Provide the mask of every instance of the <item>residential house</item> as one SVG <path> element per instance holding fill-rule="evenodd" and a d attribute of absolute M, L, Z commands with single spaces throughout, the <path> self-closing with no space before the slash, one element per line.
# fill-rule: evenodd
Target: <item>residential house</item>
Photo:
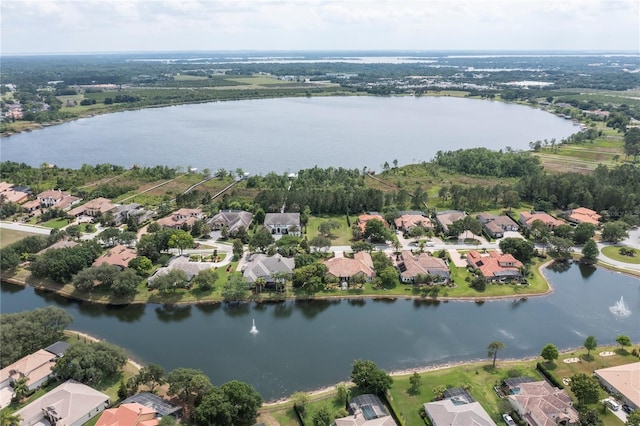
<path fill-rule="evenodd" d="M 472 402 L 459 404 L 450 399 L 445 399 L 423 404 L 425 412 L 430 421 L 432 426 L 496 426 L 496 424 L 489 415 L 478 402 Z"/>
<path fill-rule="evenodd" d="M 518 376 L 520 377 L 515 377 L 504 379 L 501 384 L 501 388 L 506 395 L 516 394 L 520 392 L 520 385 L 524 383 L 529 383 L 537 381 L 529 376 Z"/>
<path fill-rule="evenodd" d="M 477 215 L 477 219 L 482 223 L 484 231 L 492 238 L 501 238 L 504 236 L 504 232 L 511 231 L 518 231 L 519 227 L 517 223 L 507 215 L 494 215 L 487 213 L 482 213 Z"/>
<path fill-rule="evenodd" d="M 0 182 L 0 200 L 4 199 L 5 202 L 9 202 L 19 204 L 21 204 L 28 200 L 29 194 L 29 187 L 17 187 L 12 184 L 5 182 Z"/>
<path fill-rule="evenodd" d="M 25 212 L 32 213 L 33 213 L 40 209 L 41 205 L 39 200 L 35 198 L 35 200 L 28 201 L 22 204 L 22 208 Z"/>
<path fill-rule="evenodd" d="M 118 267 L 121 270 L 125 269 L 128 265 L 131 260 L 137 257 L 137 253 L 135 249 L 132 249 L 122 245 L 118 245 L 108 250 L 106 253 L 105 253 L 99 257 L 93 262 L 92 266 L 99 266 L 106 263 L 106 264 Z"/>
<path fill-rule="evenodd" d="M 408 233 L 411 229 L 417 226 L 427 229 L 433 229 L 433 225 L 430 219 L 426 216 L 419 212 L 414 213 L 406 213 L 402 214 L 394 220 L 395 227 L 399 230 L 404 233 Z"/>
<path fill-rule="evenodd" d="M 410 251 L 402 251 L 401 258 L 397 263 L 397 267 L 399 271 L 402 282 L 407 283 L 415 283 L 416 277 L 420 276 L 431 276 L 433 279 L 433 283 L 448 283 L 450 279 L 450 275 L 448 266 L 444 260 L 430 255 L 429 253 L 423 253 L 415 255 Z"/>
<path fill-rule="evenodd" d="M 24 357 L 0 370 L 0 388 L 12 386 L 15 381 L 27 378 L 26 384 L 29 391 L 35 390 L 43 385 L 49 378 L 53 376 L 52 369 L 58 356 L 43 349 L 37 351 Z"/>
<path fill-rule="evenodd" d="M 463 220 L 467 216 L 466 212 L 462 211 L 453 210 L 449 210 L 436 213 L 436 221 L 446 235 L 449 233 L 449 225 L 459 220 Z"/>
<path fill-rule="evenodd" d="M 159 418 L 156 417 L 156 412 L 153 408 L 146 407 L 138 403 L 124 403 L 116 408 L 111 408 L 104 411 L 95 426 L 123 426 L 127 425 L 138 426 L 157 426 L 159 423 Z"/>
<path fill-rule="evenodd" d="M 187 226 L 192 226 L 197 220 L 202 218 L 202 209 L 195 209 L 181 208 L 169 216 L 164 218 L 159 219 L 157 222 L 160 226 L 164 227 L 168 227 L 172 228 L 179 229 L 186 225 Z"/>
<path fill-rule="evenodd" d="M 566 212 L 566 217 L 569 222 L 576 224 L 585 223 L 589 223 L 595 225 L 597 228 L 600 224 L 601 215 L 590 209 L 582 207 L 573 209 Z"/>
<path fill-rule="evenodd" d="M 353 398 L 348 405 L 349 416 L 343 418 L 335 419 L 335 426 L 397 426 L 396 422 L 389 414 L 387 409 L 378 396 L 371 394 L 364 394 Z"/>
<path fill-rule="evenodd" d="M 384 225 L 386 228 L 387 224 L 383 216 L 378 213 L 374 213 L 370 214 L 365 214 L 359 215 L 356 223 L 357 223 L 362 233 L 363 231 L 363 234 L 366 228 L 366 223 L 370 220 L 377 220 L 381 221 Z"/>
<path fill-rule="evenodd" d="M 58 357 L 62 357 L 70 345 L 66 342 L 62 341 L 58 341 L 50 345 L 43 349 L 57 356 Z"/>
<path fill-rule="evenodd" d="M 43 249 L 35 254 L 40 255 L 50 250 L 66 248 L 70 248 L 80 245 L 78 244 L 81 244 L 76 241 L 72 240 L 62 239 Z"/>
<path fill-rule="evenodd" d="M 158 416 L 162 417 L 171 415 L 172 416 L 178 416 L 181 410 L 181 407 L 172 405 L 167 401 L 155 394 L 147 392 L 141 392 L 122 401 L 122 404 L 137 403 L 147 408 L 151 408 L 156 412 Z"/>
<path fill-rule="evenodd" d="M 68 426 L 80 426 L 103 411 L 109 404 L 109 396 L 102 393 L 90 387 L 73 380 L 69 380 L 14 413 L 22 419 L 19 423 L 20 426 L 27 426 L 47 424 L 52 424 Z"/>
<path fill-rule="evenodd" d="M 113 214 L 114 220 L 117 225 L 125 224 L 132 217 L 136 217 L 139 225 L 154 217 L 156 213 L 152 211 L 144 209 L 140 204 L 136 203 L 130 203 L 125 205 L 117 205 Z"/>
<path fill-rule="evenodd" d="M 249 212 L 241 210 L 222 210 L 212 218 L 208 222 L 212 229 L 219 230 L 226 226 L 228 229 L 231 236 L 235 235 L 241 226 L 248 230 L 253 220 L 253 214 Z"/>
<path fill-rule="evenodd" d="M 612 367 L 595 370 L 594 374 L 609 393 L 616 393 L 620 395 L 623 402 L 630 406 L 631 408 L 636 410 L 640 409 L 640 362 L 636 362 Z"/>
<path fill-rule="evenodd" d="M 539 220 L 543 222 L 546 226 L 553 229 L 554 228 L 565 223 L 564 221 L 557 219 L 545 212 L 521 212 L 519 220 L 520 224 L 528 228 L 530 228 L 534 221 Z"/>
<path fill-rule="evenodd" d="M 243 270 L 243 275 L 249 283 L 253 283 L 259 278 L 264 278 L 267 288 L 275 287 L 282 282 L 273 276 L 276 274 L 292 274 L 295 264 L 294 259 L 285 257 L 279 254 L 272 256 L 268 256 L 264 254 L 253 254 L 247 259 L 247 263 Z"/>
<path fill-rule="evenodd" d="M 96 217 L 96 216 L 115 210 L 116 206 L 107 198 L 100 197 L 89 201 L 82 205 L 74 208 L 68 211 L 68 215 L 73 217 L 86 216 Z"/>
<path fill-rule="evenodd" d="M 335 257 L 324 261 L 323 263 L 327 266 L 328 270 L 327 275 L 333 277 L 337 278 L 340 282 L 344 282 L 348 283 L 351 278 L 362 277 L 367 281 L 371 281 L 375 278 L 375 273 L 371 256 L 368 252 L 361 251 L 354 253 L 354 258 L 339 257 Z"/>
<path fill-rule="evenodd" d="M 81 199 L 70 194 L 59 190 L 48 190 L 38 194 L 37 198 L 42 208 L 56 208 L 61 210 L 65 210 L 69 208 L 74 204 L 78 203 Z"/>
<path fill-rule="evenodd" d="M 267 213 L 265 216 L 264 225 L 273 235 L 283 235 L 288 234 L 297 236 L 301 235 L 300 213 Z"/>
<path fill-rule="evenodd" d="M 565 391 L 554 387 L 545 381 L 536 381 L 538 382 L 522 383 L 519 386 L 519 392 L 508 396 L 508 400 L 514 409 L 530 426 L 549 426 L 556 425 L 569 426 L 578 424 L 578 413 L 573 407 L 573 403 L 571 398 Z"/>
<path fill-rule="evenodd" d="M 475 250 L 471 250 L 466 256 L 468 265 L 473 268 L 478 269 L 487 280 L 492 282 L 516 280 L 522 279 L 522 275 L 519 269 L 524 265 L 510 254 L 501 254 L 495 251 L 490 252 L 485 254 L 481 254 Z"/>
<path fill-rule="evenodd" d="M 208 262 L 191 262 L 188 255 L 180 255 L 182 256 L 177 256 L 171 259 L 169 263 L 166 267 L 162 267 L 156 270 L 147 280 L 150 285 L 158 276 L 168 274 L 171 270 L 176 269 L 182 270 L 186 274 L 189 281 L 190 281 L 202 270 L 211 269 L 212 264 Z"/>

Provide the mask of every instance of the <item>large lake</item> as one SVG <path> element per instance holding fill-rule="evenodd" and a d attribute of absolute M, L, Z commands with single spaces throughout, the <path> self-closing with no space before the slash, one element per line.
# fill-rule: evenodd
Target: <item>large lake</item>
<path fill-rule="evenodd" d="M 44 129 L 0 139 L 0 158 L 36 166 L 46 163 L 75 168 L 85 164 L 111 163 L 128 167 L 134 164 L 149 166 L 160 165 L 234 170 L 239 167 L 253 174 L 294 172 L 313 166 L 380 169 L 382 164 L 397 159 L 400 165 L 431 160 L 437 151 L 474 147 L 528 149 L 531 141 L 566 137 L 580 130 L 572 122 L 530 107 L 491 101 L 444 97 L 364 97 L 328 97 L 235 101 L 188 105 L 123 112 L 82 119 Z"/>
<path fill-rule="evenodd" d="M 358 300 L 293 302 L 266 305 L 246 304 L 240 306 L 202 305 L 175 307 L 156 305 L 110 308 L 68 301 L 57 296 L 3 283 L 0 304 L 2 314 L 52 305 L 64 307 L 75 319 L 71 328 L 92 334 L 126 348 L 138 361 L 158 363 L 169 370 L 179 367 L 199 368 L 206 372 L 216 386 L 235 378 L 250 383 L 268 400 L 287 396 L 297 390 L 309 390 L 347 380 L 354 359 L 371 359 L 384 369 L 393 370 L 486 358 L 486 347 L 492 340 L 502 340 L 508 347 L 498 356 L 515 358 L 537 356 L 545 343 L 552 343 L 561 348 L 580 347 L 587 335 L 594 335 L 600 344 L 613 344 L 618 335 L 627 334 L 634 343 L 640 341 L 640 279 L 598 268 L 573 266 L 565 272 L 544 271 L 556 290 L 551 295 L 523 300 L 494 301 L 478 304 L 471 302 L 430 303 L 401 299 L 393 301 Z M 615 308 L 622 304 L 630 314 L 624 317 Z M 253 318 L 259 331 L 256 335 L 249 333 Z"/>

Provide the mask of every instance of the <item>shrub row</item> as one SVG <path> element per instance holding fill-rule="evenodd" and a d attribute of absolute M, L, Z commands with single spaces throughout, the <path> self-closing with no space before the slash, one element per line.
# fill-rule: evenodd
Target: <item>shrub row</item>
<path fill-rule="evenodd" d="M 556 379 L 554 375 L 546 369 L 543 364 L 538 362 L 536 366 L 538 370 L 552 385 L 560 389 L 564 389 L 564 385 Z"/>

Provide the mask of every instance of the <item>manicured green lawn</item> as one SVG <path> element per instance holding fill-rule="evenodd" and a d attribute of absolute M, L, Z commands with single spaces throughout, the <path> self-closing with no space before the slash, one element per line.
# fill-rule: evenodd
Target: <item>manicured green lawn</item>
<path fill-rule="evenodd" d="M 610 258 L 621 262 L 633 264 L 640 264 L 640 250 L 634 248 L 626 247 L 626 249 L 635 251 L 635 255 L 634 257 L 622 255 L 619 251 L 620 247 L 616 246 L 606 246 L 601 251 L 603 255 Z"/>
<path fill-rule="evenodd" d="M 334 221 L 340 224 L 340 228 L 332 230 L 332 234 L 330 238 L 332 246 L 349 246 L 353 243 L 352 238 L 352 234 L 350 226 L 347 225 L 346 215 L 323 215 L 321 216 L 311 216 L 307 225 L 306 234 L 302 234 L 310 241 L 315 237 L 320 235 L 318 231 L 318 226 L 323 222 L 330 220 Z M 350 222 L 353 226 L 357 219 L 357 216 L 350 216 Z"/>
<path fill-rule="evenodd" d="M 65 226 L 69 224 L 68 220 L 64 218 L 56 218 L 40 224 L 43 225 L 41 226 L 48 227 L 54 229 L 60 229 Z"/>

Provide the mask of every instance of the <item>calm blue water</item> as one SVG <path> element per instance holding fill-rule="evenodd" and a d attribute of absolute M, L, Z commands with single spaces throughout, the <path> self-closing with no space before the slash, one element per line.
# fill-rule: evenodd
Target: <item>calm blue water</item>
<path fill-rule="evenodd" d="M 110 308 L 69 301 L 56 296 L 3 283 L 0 306 L 3 314 L 52 305 L 64 307 L 76 318 L 71 327 L 107 340 L 125 348 L 139 361 L 157 363 L 169 370 L 179 367 L 200 368 L 218 385 L 233 379 L 251 382 L 267 401 L 286 396 L 297 390 L 309 390 L 348 379 L 354 359 L 371 359 L 384 369 L 392 370 L 467 360 L 486 359 L 486 345 L 493 340 L 502 340 L 508 347 L 500 353 L 500 358 L 536 356 L 547 342 L 562 348 L 580 347 L 587 335 L 594 335 L 600 344 L 613 344 L 617 335 L 626 334 L 636 343 L 640 341 L 640 280 L 608 270 L 573 266 L 566 272 L 544 271 L 556 290 L 551 295 L 518 302 L 511 300 L 481 303 L 455 302 L 432 304 L 413 300 L 377 301 L 373 300 L 293 302 L 265 305 L 247 304 L 239 306 L 207 305 L 175 307 L 156 305 Z M 610 310 L 622 298 L 632 315 L 625 317 L 614 315 Z M 256 336 L 250 333 L 253 318 L 259 331 Z"/>
<path fill-rule="evenodd" d="M 498 102 L 445 97 L 324 97 L 239 101 L 186 105 L 109 114 L 75 121 L 31 132 L 0 139 L 0 158 L 36 166 L 46 162 L 75 169 L 84 164 L 111 163 L 128 167 L 134 164 L 149 166 L 159 165 L 233 170 L 240 168 L 253 174 L 296 172 L 303 168 L 336 166 L 380 170 L 383 163 L 397 159 L 400 165 L 431 160 L 437 151 L 476 147 L 527 149 L 530 141 L 567 137 L 579 130 L 571 122 L 529 107 Z"/>

